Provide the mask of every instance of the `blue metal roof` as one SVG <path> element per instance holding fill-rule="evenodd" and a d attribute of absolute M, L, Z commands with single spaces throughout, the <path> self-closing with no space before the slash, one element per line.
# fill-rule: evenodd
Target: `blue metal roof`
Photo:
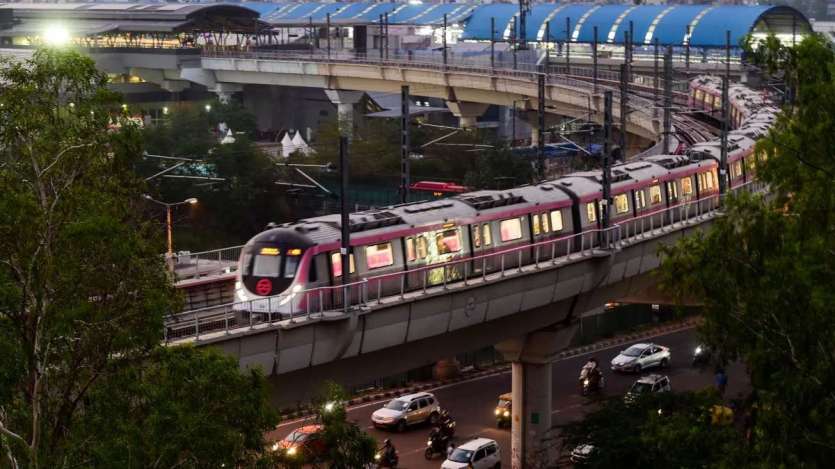
<path fill-rule="evenodd" d="M 633 43 L 638 44 L 651 44 L 657 38 L 662 45 L 683 45 L 688 41 L 694 47 L 722 47 L 725 42 L 725 31 L 731 30 L 731 43 L 736 46 L 744 35 L 751 31 L 759 19 L 770 12 L 787 13 L 787 7 L 719 5 L 598 5 L 587 3 L 536 3 L 526 19 L 526 41 L 544 40 L 545 23 L 550 21 L 550 41 L 564 41 L 566 37 L 566 19 L 570 26 L 568 33 L 573 42 L 592 42 L 594 27 L 598 28 L 598 42 L 603 43 L 622 44 L 631 21 L 634 32 Z M 445 13 L 449 24 L 464 24 L 462 40 L 491 40 L 491 18 L 495 19 L 495 36 L 497 40 L 507 39 L 514 16 L 518 16 L 518 5 L 514 3 L 480 4 L 458 3 L 436 3 L 414 4 L 386 2 L 376 3 L 366 1 L 357 3 L 336 2 L 266 3 L 247 2 L 245 5 L 260 12 L 263 21 L 279 23 L 283 21 L 296 22 L 311 19 L 315 22 L 323 22 L 329 12 L 333 21 L 367 23 L 379 21 L 379 14 L 389 13 L 390 24 L 441 25 Z M 804 25 L 809 23 L 796 11 L 792 10 Z M 687 37 L 687 27 L 691 27 L 691 35 Z"/>

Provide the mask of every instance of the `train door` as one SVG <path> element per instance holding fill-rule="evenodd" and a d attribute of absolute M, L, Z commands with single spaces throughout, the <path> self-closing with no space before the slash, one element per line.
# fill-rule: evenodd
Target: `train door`
<path fill-rule="evenodd" d="M 488 254 L 494 250 L 494 241 L 492 223 L 488 221 L 487 222 L 475 223 L 469 226 L 471 243 L 471 249 L 473 260 L 471 263 L 471 272 L 476 274 L 487 273 L 494 271 L 494 264 Z"/>

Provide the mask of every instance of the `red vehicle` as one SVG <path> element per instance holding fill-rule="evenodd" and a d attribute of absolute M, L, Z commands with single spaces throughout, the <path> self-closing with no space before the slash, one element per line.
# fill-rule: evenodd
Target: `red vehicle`
<path fill-rule="evenodd" d="M 272 450 L 279 453 L 280 456 L 289 460 L 302 461 L 311 461 L 319 459 L 325 454 L 327 449 L 322 434 L 323 426 L 318 424 L 301 427 L 293 431 L 282 440 L 274 443 L 272 446 Z"/>
<path fill-rule="evenodd" d="M 420 181 L 410 185 L 410 190 L 414 192 L 424 193 L 429 193 L 434 197 L 439 198 L 454 194 L 461 193 L 468 191 L 467 187 L 453 183 L 448 182 L 428 181 Z"/>

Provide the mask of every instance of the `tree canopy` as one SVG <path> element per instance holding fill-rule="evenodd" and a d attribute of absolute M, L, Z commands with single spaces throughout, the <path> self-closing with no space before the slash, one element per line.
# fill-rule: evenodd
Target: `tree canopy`
<path fill-rule="evenodd" d="M 37 51 L 30 60 L 0 62 L 0 231 L 0 411 L 0 448 L 3 467 L 115 467 L 131 458 L 135 466 L 196 466 L 219 457 L 212 446 L 228 452 L 224 460 L 244 458 L 245 453 L 260 447 L 260 434 L 275 421 L 264 409 L 263 382 L 259 374 L 237 377 L 238 364 L 203 350 L 161 350 L 163 316 L 178 307 L 179 299 L 163 263 L 160 231 L 142 219 L 143 181 L 133 172 L 143 151 L 140 133 L 122 113 L 117 96 L 107 90 L 107 77 L 96 69 L 93 61 L 74 52 L 47 49 Z M 186 410 L 185 405 L 209 396 L 213 400 Z M 195 420 L 180 418 L 189 412 Z"/>
<path fill-rule="evenodd" d="M 769 135 L 757 144 L 757 150 L 768 160 L 757 168 L 757 177 L 768 184 L 769 196 L 747 195 L 727 199 L 723 216 L 704 234 L 684 239 L 663 253 L 662 277 L 664 285 L 676 294 L 696 294 L 705 300 L 705 321 L 701 331 L 708 343 L 729 358 L 740 358 L 749 368 L 757 417 L 754 428 L 754 439 L 746 457 L 748 467 L 828 467 L 835 453 L 835 353 L 835 193 L 832 189 L 835 178 L 835 54 L 823 38 L 808 37 L 792 53 L 794 59 L 783 63 L 786 75 L 796 77 L 796 96 L 792 106 L 786 106 Z"/>

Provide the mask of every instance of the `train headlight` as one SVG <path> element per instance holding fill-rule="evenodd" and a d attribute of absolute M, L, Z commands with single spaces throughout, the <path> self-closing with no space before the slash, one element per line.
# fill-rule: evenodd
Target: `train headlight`
<path fill-rule="evenodd" d="M 502 411 L 500 411 L 502 410 L 498 408 L 496 409 L 495 410 L 495 415 L 500 415 Z"/>
<path fill-rule="evenodd" d="M 294 445 L 294 447 L 290 447 L 287 451 L 287 455 L 289 456 L 293 456 L 297 453 L 297 449 Z"/>
<path fill-rule="evenodd" d="M 510 416 L 510 412 L 508 411 L 504 411 L 503 414 L 504 417 L 508 417 Z"/>

